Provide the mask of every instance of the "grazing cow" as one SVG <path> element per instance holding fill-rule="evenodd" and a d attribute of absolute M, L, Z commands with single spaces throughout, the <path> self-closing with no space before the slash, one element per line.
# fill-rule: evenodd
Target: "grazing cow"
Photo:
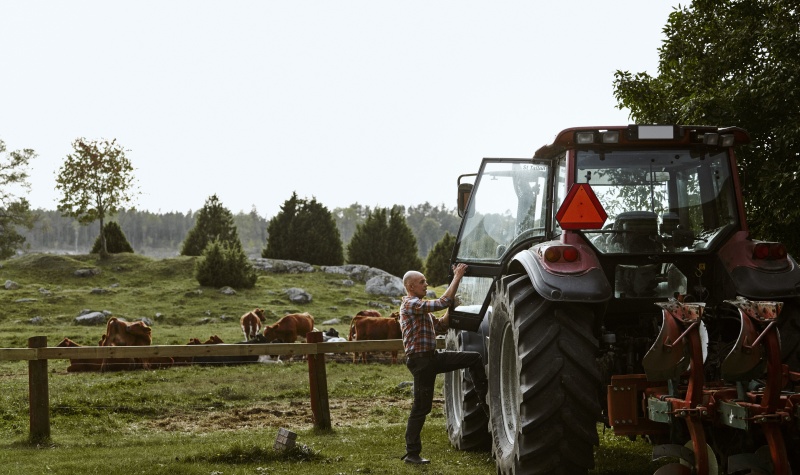
<path fill-rule="evenodd" d="M 289 314 L 282 317 L 275 324 L 266 326 L 262 334 L 269 343 L 279 339 L 284 342 L 305 341 L 306 335 L 314 330 L 314 317 L 307 313 L 301 313 L 297 314 Z"/>
<path fill-rule="evenodd" d="M 351 341 L 376 340 L 401 339 L 402 335 L 399 322 L 399 313 L 395 312 L 388 318 L 356 315 L 353 320 L 351 327 Z M 397 363 L 397 351 L 392 351 L 392 356 L 391 360 L 392 364 Z M 367 353 L 363 352 L 360 359 L 365 363 L 367 362 Z M 355 352 L 353 362 L 356 363 L 359 358 Z"/>
<path fill-rule="evenodd" d="M 103 361 L 102 359 L 70 359 L 70 364 L 67 368 L 67 372 L 77 372 L 100 371 L 102 367 Z M 78 347 L 83 346 L 76 343 L 70 339 L 65 337 L 56 347 Z"/>
<path fill-rule="evenodd" d="M 142 321 L 128 322 L 112 317 L 108 320 L 106 331 L 99 346 L 149 346 L 152 342 L 152 329 Z M 168 367 L 174 363 L 173 358 L 163 357 L 144 358 L 107 359 L 103 361 L 102 371 L 125 369 L 135 369 L 142 368 L 146 369 Z"/>
<path fill-rule="evenodd" d="M 185 357 L 173 357 L 174 363 L 176 365 L 191 365 L 194 361 L 194 357 L 187 356 Z M 203 343 L 197 338 L 190 338 L 186 345 L 200 345 Z"/>
<path fill-rule="evenodd" d="M 209 339 L 202 343 L 205 344 L 221 344 L 225 342 L 221 339 L 221 338 L 216 335 L 212 335 Z"/>
<path fill-rule="evenodd" d="M 254 363 L 258 361 L 258 355 L 244 355 L 240 356 L 232 355 L 225 356 L 209 355 L 207 356 L 199 356 L 194 358 L 194 362 L 197 364 L 209 365 L 213 364 L 220 365 L 235 365 L 247 363 Z M 221 338 L 216 335 L 209 336 L 209 339 L 202 343 L 204 345 L 210 345 L 223 344 L 224 342 Z M 190 342 L 190 344 L 201 344 L 196 338 L 197 343 Z M 252 342 L 240 342 L 239 344 L 246 344 Z"/>
<path fill-rule="evenodd" d="M 257 308 L 243 315 L 240 319 L 240 324 L 246 341 L 253 339 L 259 334 L 262 324 L 265 321 L 264 310 Z"/>

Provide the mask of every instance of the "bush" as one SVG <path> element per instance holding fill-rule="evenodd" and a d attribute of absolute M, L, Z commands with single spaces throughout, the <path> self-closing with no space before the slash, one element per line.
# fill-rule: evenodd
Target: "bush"
<path fill-rule="evenodd" d="M 254 288 L 257 278 L 256 271 L 250 263 L 241 246 L 233 245 L 215 239 L 206 247 L 196 265 L 195 276 L 198 282 L 204 286 L 219 288 L 225 286 L 236 288 Z"/>
<path fill-rule="evenodd" d="M 104 225 L 103 232 L 105 236 L 107 249 L 108 253 L 112 254 L 129 252 L 127 253 L 133 253 L 134 251 L 127 239 L 118 223 L 114 221 L 110 221 Z M 98 235 L 91 250 L 92 255 L 100 253 L 102 246 L 101 235 Z"/>

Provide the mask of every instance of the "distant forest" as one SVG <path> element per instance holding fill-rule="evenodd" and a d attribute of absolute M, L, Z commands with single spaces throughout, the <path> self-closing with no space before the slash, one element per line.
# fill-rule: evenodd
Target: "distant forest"
<path fill-rule="evenodd" d="M 158 258 L 178 256 L 187 232 L 194 226 L 197 212 L 190 211 L 186 213 L 174 212 L 160 214 L 132 209 L 121 211 L 109 219 L 118 223 L 136 253 Z M 85 227 L 73 219 L 61 216 L 60 212 L 40 209 L 35 211 L 39 218 L 31 230 L 21 228 L 20 233 L 27 238 L 23 252 L 44 252 L 74 254 L 88 254 L 99 234 L 99 221 Z M 442 205 L 433 206 L 427 203 L 409 207 L 398 206 L 404 211 L 407 222 L 417 239 L 419 255 L 424 260 L 431 248 L 448 232 L 453 235 L 457 233 L 460 221 L 454 209 L 448 209 Z M 250 257 L 258 257 L 266 245 L 268 218 L 261 216 L 254 207 L 250 212 L 234 214 L 234 219 L 241 242 Z M 357 228 L 374 208 L 356 203 L 346 208 L 335 208 L 331 212 L 336 222 L 345 247 Z"/>

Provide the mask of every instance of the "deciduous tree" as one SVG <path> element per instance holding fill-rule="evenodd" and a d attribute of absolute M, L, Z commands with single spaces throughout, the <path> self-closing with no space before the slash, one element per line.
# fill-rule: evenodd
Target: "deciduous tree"
<path fill-rule="evenodd" d="M 653 77 L 646 73 L 615 72 L 614 89 L 619 108 L 629 108 L 636 123 L 727 125 L 743 127 L 750 132 L 753 143 L 738 151 L 740 172 L 751 231 L 755 236 L 784 242 L 793 253 L 800 253 L 800 236 L 796 231 L 800 225 L 800 189 L 797 185 L 800 172 L 800 89 L 797 82 L 800 75 L 800 11 L 796 2 L 777 0 L 694 0 L 690 5 L 676 8 L 670 15 L 664 30 L 666 38 L 659 50 L 658 76 Z"/>
<path fill-rule="evenodd" d="M 126 157 L 124 148 L 114 140 L 103 140 L 89 141 L 84 138 L 78 138 L 72 144 L 73 152 L 68 155 L 59 170 L 56 180 L 56 189 L 61 190 L 62 196 L 57 208 L 63 215 L 73 217 L 81 224 L 85 225 L 99 220 L 101 230 L 104 228 L 104 220 L 117 212 L 119 208 L 130 202 L 135 194 L 133 168 L 130 160 Z M 106 256 L 108 252 L 105 238 L 101 232 L 101 256 Z"/>
<path fill-rule="evenodd" d="M 30 186 L 28 182 L 28 167 L 30 160 L 36 157 L 36 153 L 31 149 L 25 149 L 17 151 L 7 152 L 5 143 L 0 139 L 0 260 L 12 256 L 19 247 L 25 242 L 25 238 L 18 231 L 18 226 L 22 226 L 28 229 L 32 229 L 35 219 L 35 215 L 31 210 L 27 199 L 16 195 L 20 192 L 27 192 Z"/>

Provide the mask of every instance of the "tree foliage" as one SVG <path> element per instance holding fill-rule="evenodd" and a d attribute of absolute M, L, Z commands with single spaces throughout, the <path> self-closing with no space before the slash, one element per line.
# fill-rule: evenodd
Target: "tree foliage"
<path fill-rule="evenodd" d="M 257 273 L 244 252 L 240 244 L 233 243 L 229 241 L 222 241 L 214 238 L 206 247 L 196 265 L 195 276 L 200 285 L 219 288 L 225 286 L 236 288 L 253 288 L 257 280 Z"/>
<path fill-rule="evenodd" d="M 341 265 L 344 261 L 344 253 L 341 238 L 332 213 L 315 199 L 299 199 L 295 191 L 292 195 L 281 207 L 281 211 L 269 222 L 267 229 L 268 236 L 266 246 L 262 251 L 262 257 L 276 259 L 294 260 L 317 265 Z"/>
<path fill-rule="evenodd" d="M 424 273 L 428 282 L 435 287 L 449 282 L 450 270 L 450 261 L 456 240 L 454 236 L 447 231 L 443 238 L 435 244 L 429 253 L 425 262 L 425 269 Z"/>
<path fill-rule="evenodd" d="M 636 123 L 738 125 L 750 133 L 753 143 L 737 151 L 750 229 L 759 237 L 783 241 L 795 255 L 800 251 L 800 236 L 795 231 L 800 225 L 800 188 L 796 185 L 800 171 L 800 89 L 796 80 L 800 75 L 800 11 L 796 2 L 781 0 L 694 0 L 689 7 L 678 7 L 670 15 L 664 30 L 666 38 L 659 50 L 659 75 L 653 78 L 646 73 L 615 72 L 614 88 L 619 108 L 629 108 Z"/>
<path fill-rule="evenodd" d="M 401 208 L 396 207 L 389 211 L 385 208 L 377 208 L 370 213 L 364 223 L 360 224 L 357 228 L 347 247 L 347 263 L 366 265 L 381 269 L 393 275 L 400 276 L 410 269 L 418 270 L 422 268 L 422 263 L 417 253 L 416 239 L 406 221 Z"/>
<path fill-rule="evenodd" d="M 187 234 L 182 246 L 181 255 L 192 256 L 200 256 L 209 244 L 215 240 L 233 247 L 242 247 L 232 213 L 222 205 L 215 193 L 207 199 L 203 207 L 198 211 L 194 226 Z"/>
<path fill-rule="evenodd" d="M 34 215 L 27 200 L 17 196 L 17 192 L 26 192 L 30 187 L 28 181 L 28 167 L 30 160 L 36 157 L 35 152 L 31 149 L 8 152 L 5 143 L 0 139 L 0 259 L 5 259 L 13 255 L 25 242 L 25 238 L 18 230 L 19 225 L 31 230 L 35 219 Z"/>
<path fill-rule="evenodd" d="M 79 138 L 72 142 L 73 151 L 66 158 L 57 175 L 55 187 L 63 193 L 57 209 L 64 214 L 77 219 L 79 223 L 85 225 L 99 220 L 101 231 L 104 227 L 104 220 L 133 198 L 134 177 L 132 164 L 125 154 L 124 148 L 114 140 L 110 141 L 106 140 L 88 141 L 84 138 Z M 108 253 L 105 240 L 101 232 L 101 256 Z"/>
<path fill-rule="evenodd" d="M 133 253 L 134 251 L 127 239 L 120 226 L 116 221 L 109 221 L 103 229 L 102 237 L 105 239 L 108 254 L 125 253 Z M 102 242 L 101 237 L 99 234 L 92 248 L 90 253 L 99 253 L 102 247 Z"/>

